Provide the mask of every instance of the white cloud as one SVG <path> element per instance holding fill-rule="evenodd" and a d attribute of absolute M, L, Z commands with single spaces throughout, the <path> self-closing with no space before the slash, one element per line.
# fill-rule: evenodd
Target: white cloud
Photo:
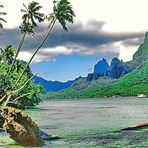
<path fill-rule="evenodd" d="M 34 62 L 49 61 L 56 61 L 55 57 L 60 54 L 64 55 L 68 55 L 72 53 L 72 50 L 64 47 L 58 47 L 54 48 L 45 48 L 40 50 L 35 57 L 32 62 L 36 63 Z M 29 60 L 33 54 L 33 53 L 28 52 L 24 51 L 22 53 L 21 51 L 18 57 L 20 59 L 25 61 L 29 61 Z"/>
<path fill-rule="evenodd" d="M 107 23 L 103 26 L 103 30 L 107 31 L 108 32 L 129 32 L 146 31 L 148 25 L 147 12 L 148 0 L 86 0 L 80 0 L 78 1 L 74 0 L 70 0 L 73 6 L 74 10 L 76 14 L 75 23 L 80 22 L 84 24 L 91 20 L 102 21 Z M 21 16 L 20 10 L 22 7 L 22 3 L 28 4 L 27 3 L 31 2 L 31 0 L 8 0 L 1 0 L 1 3 L 4 4 L 6 12 L 8 13 L 7 19 L 8 23 L 6 26 L 8 28 L 16 27 L 20 24 Z M 69 54 L 73 53 L 73 51 L 68 49 L 65 47 L 57 47 L 59 48 L 51 49 L 44 49 L 39 53 L 34 61 L 38 62 L 44 59 L 49 60 L 53 59 L 55 55 L 62 54 Z M 119 57 L 125 61 L 130 60 L 132 57 L 133 53 L 137 50 L 137 46 L 126 46 L 120 43 L 116 43 L 118 44 L 117 48 L 118 46 Z M 76 48 L 75 50 L 79 50 L 81 52 L 79 53 L 89 54 L 93 54 L 94 52 L 99 53 L 101 53 L 97 51 L 106 48 L 107 52 L 111 51 L 114 47 L 114 45 L 104 45 L 100 47 L 98 47 L 98 50 L 94 49 L 86 50 L 86 48 L 81 46 L 80 49 Z M 50 12 L 52 9 L 52 0 L 51 1 L 47 0 L 36 0 L 44 7 L 43 10 L 45 13 Z M 25 60 L 29 59 L 30 53 L 25 52 L 21 52 L 21 53 L 19 57 Z"/>
<path fill-rule="evenodd" d="M 127 61 L 128 61 L 132 60 L 133 56 L 133 55 L 137 50 L 138 47 L 136 46 L 128 46 L 128 48 L 125 47 L 125 45 L 124 47 L 120 41 L 119 43 L 116 43 L 119 45 L 119 49 L 120 53 L 119 51 L 120 55 L 119 53 L 119 59 L 121 59 L 126 62 Z"/>
<path fill-rule="evenodd" d="M 80 21 L 84 23 L 85 23 L 91 20 L 104 21 L 108 23 L 103 28 L 107 31 L 115 31 L 119 32 L 124 31 L 137 31 L 146 30 L 147 28 L 148 21 L 147 16 L 147 11 L 148 1 L 146 0 L 87 0 L 89 1 L 83 0 L 78 0 L 80 1 L 73 0 L 69 0 L 72 4 L 76 14 L 76 21 Z M 32 1 L 30 0 L 1 0 L 1 3 L 5 5 L 5 8 L 8 13 L 8 23 L 11 23 L 6 27 L 10 26 L 8 27 L 19 25 L 20 20 L 21 16 L 20 10 L 22 7 L 23 3 L 27 4 Z M 52 0 L 46 0 L 40 1 L 42 0 L 35 0 L 38 1 L 43 7 L 43 12 L 48 13 L 52 11 Z"/>

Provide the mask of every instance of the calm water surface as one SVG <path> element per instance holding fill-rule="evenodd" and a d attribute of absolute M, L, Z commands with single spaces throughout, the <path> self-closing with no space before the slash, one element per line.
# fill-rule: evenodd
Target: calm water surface
<path fill-rule="evenodd" d="M 148 121 L 148 98 L 137 98 L 132 97 L 130 98 L 114 98 L 100 99 L 78 100 L 50 100 L 44 101 L 35 109 L 29 110 L 27 111 L 33 119 L 37 122 L 41 129 L 45 131 L 50 134 L 56 134 L 62 137 L 62 139 L 45 143 L 47 144 L 43 147 L 64 148 L 68 148 L 105 147 L 148 147 L 148 133 L 147 128 L 139 131 L 135 131 L 121 132 L 120 129 L 133 125 L 141 123 Z M 1 133 L 0 140 L 0 146 L 7 147 L 11 146 L 18 147 L 15 145 L 13 145 L 11 140 L 3 133 Z"/>

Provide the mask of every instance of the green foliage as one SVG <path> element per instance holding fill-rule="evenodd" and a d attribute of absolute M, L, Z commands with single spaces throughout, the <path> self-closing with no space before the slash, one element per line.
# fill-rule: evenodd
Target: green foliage
<path fill-rule="evenodd" d="M 28 83 L 26 87 L 19 92 L 15 93 L 12 97 L 15 101 L 17 107 L 20 108 L 24 108 L 26 106 L 30 106 L 37 105 L 40 101 L 41 103 L 40 94 L 43 94 L 44 92 L 43 88 L 39 85 L 35 85 L 32 81 Z M 27 74 L 23 75 L 22 80 L 17 84 L 19 85 L 15 86 L 14 85 L 20 73 L 14 70 L 15 71 L 11 72 L 9 76 L 7 74 L 10 67 L 8 64 L 3 64 L 5 63 L 1 64 L 0 65 L 0 98 L 2 98 L 6 92 L 10 91 L 11 90 L 15 90 L 20 88 L 29 78 L 29 76 Z M 24 94 L 26 95 L 23 95 Z"/>
<path fill-rule="evenodd" d="M 125 64 L 127 64 L 127 65 L 134 68 L 134 69 L 138 67 L 145 62 L 148 58 L 148 32 L 146 32 L 144 40 L 142 44 L 141 43 L 138 49 L 133 56 L 133 59 Z"/>
<path fill-rule="evenodd" d="M 25 9 L 21 9 L 22 12 L 24 13 L 22 17 L 23 21 L 23 23 L 18 27 L 20 28 L 22 33 L 26 33 L 30 35 L 34 35 L 34 30 L 37 26 L 37 24 L 35 20 L 38 20 L 36 21 L 40 22 L 44 21 L 44 14 L 39 12 L 39 10 L 43 7 L 41 6 L 40 6 L 38 2 L 36 2 L 32 1 L 28 6 L 27 8 L 25 4 L 23 4 Z"/>
<path fill-rule="evenodd" d="M 65 31 L 68 31 L 66 24 L 66 22 L 73 23 L 73 17 L 75 17 L 75 14 L 73 10 L 72 11 L 72 7 L 69 1 L 67 0 L 60 0 L 59 2 L 55 1 L 54 2 L 53 13 L 50 14 L 49 17 L 47 17 L 48 20 L 52 19 L 54 20 L 58 20 L 61 25 Z"/>
<path fill-rule="evenodd" d="M 15 54 L 10 54 L 11 52 L 9 51 L 13 51 L 11 46 L 7 47 L 6 50 L 1 49 L 0 60 L 2 64 L 0 68 L 2 69 L 2 79 L 7 80 L 5 84 L 2 88 L 1 98 L 1 105 L 5 100 L 5 104 L 6 106 L 8 102 L 14 103 L 15 101 L 17 105 L 18 106 L 22 108 L 26 106 L 27 105 L 33 105 L 37 104 L 41 101 L 39 98 L 39 94 L 43 94 L 43 90 L 41 86 L 34 85 L 31 81 L 30 83 L 31 76 L 28 71 L 29 67 L 29 65 L 32 61 L 34 57 L 44 44 L 45 43 L 53 28 L 55 24 L 56 20 L 58 20 L 62 26 L 64 30 L 68 30 L 66 26 L 67 21 L 68 22 L 73 23 L 73 18 L 75 15 L 72 9 L 71 3 L 67 1 L 69 0 L 61 0 L 58 2 L 54 1 L 54 4 L 53 13 L 48 16 L 50 17 L 47 17 L 49 21 L 49 27 L 47 33 L 44 38 L 36 49 L 32 56 L 28 62 L 27 64 L 23 65 L 22 64 L 19 60 L 16 60 L 25 40 L 27 34 L 30 35 L 35 35 L 35 28 L 37 27 L 37 23 L 36 20 L 39 22 L 43 22 L 45 17 L 44 14 L 39 12 L 42 7 L 43 6 L 40 6 L 38 2 L 32 2 L 27 6 L 23 3 L 24 9 L 20 10 L 24 13 L 22 17 L 23 22 L 22 23 L 19 27 L 21 31 L 22 35 Z M 3 83 L 2 80 L 0 83 Z M 15 91 L 18 90 L 20 91 Z"/>
<path fill-rule="evenodd" d="M 143 94 L 148 95 L 148 62 L 145 63 L 145 64 L 136 69 L 132 72 L 119 79 L 114 80 L 108 79 L 104 79 L 102 78 L 91 82 L 87 82 L 83 79 L 80 80 L 74 84 L 69 88 L 65 89 L 65 90 L 53 93 L 49 93 L 47 97 L 46 95 L 47 98 L 61 99 L 80 98 L 97 98 L 104 97 L 123 96 L 136 96 L 139 94 Z"/>
<path fill-rule="evenodd" d="M 73 18 L 75 15 L 73 9 L 72 11 L 72 7 L 69 1 L 67 0 L 62 0 L 58 2 L 57 5 L 54 5 L 54 10 L 53 10 L 55 14 L 56 18 L 62 26 L 64 30 L 68 31 L 66 30 L 68 30 L 66 26 L 66 21 L 71 22 L 69 23 L 73 23 Z"/>
<path fill-rule="evenodd" d="M 80 79 L 77 81 L 70 87 L 64 90 L 58 92 L 50 93 L 46 96 L 47 100 L 49 98 L 61 99 L 65 99 L 76 98 L 74 99 L 81 98 L 92 98 L 96 97 L 95 92 L 96 92 L 103 89 L 104 88 L 108 87 L 109 86 L 115 82 L 116 80 L 111 79 L 103 77 L 104 78 L 101 78 L 97 80 L 89 81 L 89 82 L 84 78 Z"/>
<path fill-rule="evenodd" d="M 4 48 L 0 48 L 0 61 L 1 63 L 5 63 L 10 64 L 12 62 L 15 52 L 14 48 L 10 45 L 8 45 L 8 46 L 3 49 Z"/>

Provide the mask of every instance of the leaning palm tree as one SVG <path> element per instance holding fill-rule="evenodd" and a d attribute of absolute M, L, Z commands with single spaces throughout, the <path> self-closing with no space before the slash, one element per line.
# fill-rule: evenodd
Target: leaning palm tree
<path fill-rule="evenodd" d="M 4 28 L 3 27 L 2 23 L 5 22 L 6 24 L 6 20 L 1 17 L 0 18 L 0 29 Z M 4 12 L 0 12 L 0 15 L 6 15 L 6 13 Z M 3 8 L 3 6 L 0 2 L 0 8 Z"/>
<path fill-rule="evenodd" d="M 31 2 L 28 6 L 28 7 L 24 4 L 23 3 L 24 9 L 22 9 L 20 10 L 24 13 L 22 17 L 23 22 L 22 23 L 19 27 L 21 31 L 22 35 L 21 39 L 16 52 L 15 57 L 11 65 L 9 72 L 10 73 L 15 63 L 17 57 L 21 49 L 24 42 L 25 38 L 27 34 L 33 36 L 34 36 L 34 31 L 37 26 L 36 19 L 39 23 L 40 22 L 44 21 L 44 14 L 39 12 L 39 10 L 43 7 L 41 6 L 40 6 L 38 2 L 33 2 L 35 1 Z"/>
<path fill-rule="evenodd" d="M 26 81 L 22 86 L 18 87 L 18 85 L 12 89 L 6 92 L 5 94 L 0 101 L 3 104 L 1 110 L 0 109 L 1 114 L 0 115 L 4 121 L 3 127 L 7 130 L 6 131 L 11 135 L 11 138 L 21 145 L 26 146 L 42 146 L 43 144 L 43 133 L 39 128 L 32 120 L 29 116 L 25 114 L 20 110 L 13 108 L 9 107 L 9 103 L 14 104 L 17 99 L 22 99 L 27 94 L 20 94 L 22 95 L 17 98 L 15 98 L 12 96 L 18 93 L 25 88 L 35 75 L 34 75 Z M 38 47 L 28 63 L 26 65 L 22 72 L 17 81 L 19 81 L 21 78 L 34 57 L 46 41 L 52 30 L 57 20 L 62 24 L 63 29 L 67 31 L 66 23 L 67 21 L 71 23 L 73 23 L 73 17 L 75 16 L 71 6 L 68 0 L 61 0 L 58 2 L 54 1 L 54 4 L 53 13 L 48 16 L 47 18 L 49 21 L 49 29 L 47 34 Z M 32 25 L 28 23 L 27 25 L 26 23 L 27 19 L 26 19 L 22 27 L 22 33 L 28 34 L 26 33 L 25 27 L 29 28 L 31 34 L 32 30 Z M 24 20 L 26 16 L 25 15 Z"/>
<path fill-rule="evenodd" d="M 59 2 L 55 1 L 53 1 L 54 5 L 53 9 L 53 13 L 52 13 L 48 16 L 46 16 L 46 17 L 49 22 L 49 27 L 47 28 L 49 28 L 47 33 L 45 37 L 37 48 L 27 64 L 26 65 L 23 71 L 18 79 L 16 83 L 18 83 L 21 78 L 25 72 L 29 65 L 30 64 L 37 53 L 41 48 L 47 40 L 56 22 L 56 21 L 60 21 L 59 22 L 65 31 L 68 31 L 66 24 L 67 22 L 72 23 L 73 23 L 73 17 L 75 17 L 75 14 L 69 1 L 67 0 L 60 0 Z"/>

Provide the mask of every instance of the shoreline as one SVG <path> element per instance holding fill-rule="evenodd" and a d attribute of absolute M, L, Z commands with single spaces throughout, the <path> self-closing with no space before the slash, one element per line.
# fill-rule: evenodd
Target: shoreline
<path fill-rule="evenodd" d="M 42 100 L 42 102 L 45 101 L 61 101 L 59 100 L 64 101 L 73 101 L 80 100 L 78 101 L 84 100 L 82 101 L 87 100 L 110 100 L 117 99 L 115 100 L 120 99 L 148 99 L 148 97 L 141 97 L 141 98 L 137 96 L 129 96 L 127 97 L 123 96 L 119 96 L 117 97 L 108 97 L 94 98 L 82 98 L 84 99 L 80 98 L 71 98 L 67 99 L 63 98 L 62 100 L 62 98 L 58 99 L 46 99 Z"/>

